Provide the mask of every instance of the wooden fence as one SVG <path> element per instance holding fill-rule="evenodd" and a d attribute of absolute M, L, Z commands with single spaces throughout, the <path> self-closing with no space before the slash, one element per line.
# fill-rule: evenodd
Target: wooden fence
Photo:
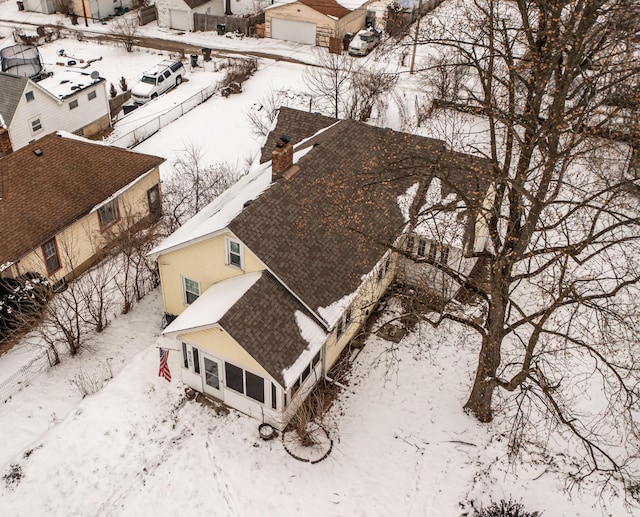
<path fill-rule="evenodd" d="M 139 24 L 142 26 L 148 24 L 148 23 L 157 19 L 157 11 L 155 5 L 153 5 L 146 7 L 142 7 L 139 11 Z"/>
<path fill-rule="evenodd" d="M 194 31 L 218 31 L 218 26 L 222 26 L 219 32 L 237 32 L 249 36 L 253 36 L 255 32 L 255 25 L 264 23 L 264 13 L 251 16 L 219 16 L 202 13 L 194 13 Z"/>

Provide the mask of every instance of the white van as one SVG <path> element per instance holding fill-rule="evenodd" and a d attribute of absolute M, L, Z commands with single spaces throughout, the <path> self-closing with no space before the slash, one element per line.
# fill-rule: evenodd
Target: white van
<path fill-rule="evenodd" d="M 349 44 L 348 51 L 349 55 L 356 56 L 366 56 L 379 42 L 382 34 L 373 27 L 368 27 L 370 28 L 363 29 L 358 32 Z"/>
<path fill-rule="evenodd" d="M 157 65 L 152 69 L 144 73 L 141 79 L 132 89 L 131 94 L 133 101 L 137 104 L 143 104 L 163 93 L 173 87 L 177 86 L 181 83 L 186 72 L 184 66 L 180 61 L 164 60 Z"/>

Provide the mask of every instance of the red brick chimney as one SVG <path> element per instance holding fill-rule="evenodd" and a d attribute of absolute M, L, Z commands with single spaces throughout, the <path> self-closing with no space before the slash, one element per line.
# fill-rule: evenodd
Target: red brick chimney
<path fill-rule="evenodd" d="M 284 173 L 293 167 L 293 146 L 290 141 L 290 137 L 283 135 L 277 140 L 275 148 L 272 153 L 272 182 L 283 177 Z"/>
<path fill-rule="evenodd" d="M 8 129 L 0 127 L 0 157 L 10 154 L 13 151 L 11 141 L 9 137 Z"/>

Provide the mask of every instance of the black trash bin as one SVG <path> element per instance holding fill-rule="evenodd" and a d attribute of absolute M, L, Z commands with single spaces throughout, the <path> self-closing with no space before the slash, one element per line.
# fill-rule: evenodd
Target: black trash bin
<path fill-rule="evenodd" d="M 206 62 L 211 61 L 211 55 L 212 49 L 208 48 L 202 48 L 202 52 L 204 61 Z"/>
<path fill-rule="evenodd" d="M 74 14 L 71 14 L 70 16 L 72 25 L 78 25 L 78 15 Z"/>
<path fill-rule="evenodd" d="M 24 11 L 24 2 L 19 0 L 17 2 L 18 10 L 20 11 Z"/>
<path fill-rule="evenodd" d="M 344 37 L 343 38 L 343 49 L 344 51 L 348 51 L 349 45 L 353 39 L 355 34 L 351 33 L 345 33 Z"/>
<path fill-rule="evenodd" d="M 197 67 L 198 65 L 198 55 L 196 54 L 191 54 L 190 57 L 190 61 L 191 67 Z"/>
<path fill-rule="evenodd" d="M 224 24 L 217 24 L 217 31 L 218 35 L 224 35 L 226 31 L 226 25 Z"/>

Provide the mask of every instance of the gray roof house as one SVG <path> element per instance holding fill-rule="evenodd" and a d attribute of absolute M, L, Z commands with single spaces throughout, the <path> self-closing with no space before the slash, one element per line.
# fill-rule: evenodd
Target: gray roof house
<path fill-rule="evenodd" d="M 36 82 L 27 78 L 0 71 L 0 126 L 8 130 L 13 150 L 18 149 L 46 134 L 56 130 L 65 131 L 86 137 L 91 137 L 110 127 L 111 121 L 105 80 L 100 77 L 94 78 L 89 73 L 73 70 L 69 70 Z"/>

